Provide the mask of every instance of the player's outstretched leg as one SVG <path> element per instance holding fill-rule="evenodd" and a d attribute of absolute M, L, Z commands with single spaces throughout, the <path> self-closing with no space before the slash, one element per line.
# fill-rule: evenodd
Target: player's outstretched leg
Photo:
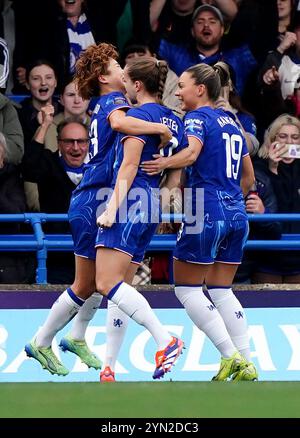
<path fill-rule="evenodd" d="M 43 368 L 48 370 L 51 374 L 55 374 L 63 376 L 68 375 L 69 371 L 59 360 L 54 353 L 51 346 L 47 347 L 37 347 L 35 340 L 33 340 L 25 346 L 25 351 L 28 357 L 36 359 L 42 366 Z"/>
<path fill-rule="evenodd" d="M 97 369 L 101 369 L 102 363 L 98 357 L 90 350 L 85 340 L 75 340 L 69 334 L 61 339 L 59 346 L 63 352 L 69 351 L 73 353 L 79 357 L 83 363 L 85 363 L 89 367 Z"/>
<path fill-rule="evenodd" d="M 173 336 L 172 339 L 165 349 L 158 351 L 155 356 L 156 366 L 153 376 L 153 379 L 159 379 L 165 376 L 163 375 L 170 371 L 172 366 L 173 366 L 184 348 L 184 344 L 182 340 Z"/>

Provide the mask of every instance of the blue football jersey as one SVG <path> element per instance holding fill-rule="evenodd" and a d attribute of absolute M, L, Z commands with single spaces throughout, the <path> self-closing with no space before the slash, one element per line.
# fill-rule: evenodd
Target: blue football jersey
<path fill-rule="evenodd" d="M 140 135 L 134 137 L 141 140 L 144 144 L 140 162 L 151 160 L 153 159 L 153 154 L 157 154 L 159 153 L 164 156 L 170 156 L 178 152 L 188 146 L 188 141 L 184 131 L 183 121 L 178 117 L 168 108 L 156 103 L 147 103 L 145 104 L 131 109 L 127 112 L 127 116 L 131 116 L 145 121 L 166 124 L 171 131 L 173 136 L 168 145 L 159 150 L 160 139 L 159 135 Z M 132 187 L 149 187 L 158 188 L 161 179 L 161 175 L 149 176 L 140 168 L 139 168 Z M 129 136 L 125 135 L 120 135 L 116 146 L 116 160 L 114 166 L 113 186 L 114 186 L 117 176 L 118 171 L 122 163 L 123 157 L 123 142 Z"/>
<path fill-rule="evenodd" d="M 237 114 L 236 114 L 241 124 L 245 131 L 246 132 L 253 134 L 255 137 L 257 134 L 257 129 L 256 125 L 255 118 L 249 114 L 238 111 Z"/>
<path fill-rule="evenodd" d="M 241 219 L 240 213 L 246 217 L 243 197 L 240 185 L 241 176 L 242 158 L 249 154 L 247 148 L 245 139 L 240 129 L 233 119 L 225 112 L 220 109 L 214 109 L 210 107 L 202 107 L 196 110 L 188 112 L 184 119 L 185 129 L 187 136 L 197 137 L 203 145 L 201 152 L 193 165 L 189 167 L 187 172 L 188 180 L 188 187 L 193 188 L 204 188 L 204 213 L 206 217 L 211 220 L 231 220 L 236 218 Z"/>
<path fill-rule="evenodd" d="M 138 171 L 126 198 L 119 208 L 115 222 L 111 228 L 99 228 L 96 240 L 96 247 L 101 246 L 109 248 L 117 249 L 127 254 L 132 256 L 132 261 L 136 263 L 140 263 L 155 231 L 160 218 L 159 186 L 161 179 L 161 175 L 149 176 L 139 167 Z M 169 127 L 173 134 L 173 138 L 167 146 L 160 150 L 160 153 L 165 156 L 169 156 L 188 146 L 188 141 L 184 131 L 183 123 L 170 109 L 155 103 L 147 103 L 139 107 L 130 109 L 126 115 L 150 122 L 163 123 Z M 153 154 L 159 153 L 158 147 L 160 143 L 160 139 L 159 135 L 141 135 L 133 137 L 139 139 L 143 144 L 143 148 L 140 161 L 153 160 Z M 112 187 L 114 186 L 124 156 L 123 151 L 123 142 L 129 137 L 125 135 L 120 135 L 119 140 L 116 144 L 116 159 L 114 167 L 114 175 Z"/>
<path fill-rule="evenodd" d="M 94 186 L 98 186 L 110 184 L 112 176 L 112 172 L 114 159 L 114 145 L 119 132 L 117 132 L 112 130 L 109 121 L 109 117 L 113 111 L 121 109 L 128 110 L 130 106 L 124 95 L 120 92 L 113 92 L 100 97 L 94 109 L 91 120 L 89 136 L 90 137 L 89 154 L 89 162 L 85 165 L 83 178 L 78 188 L 78 189 L 82 189 Z"/>

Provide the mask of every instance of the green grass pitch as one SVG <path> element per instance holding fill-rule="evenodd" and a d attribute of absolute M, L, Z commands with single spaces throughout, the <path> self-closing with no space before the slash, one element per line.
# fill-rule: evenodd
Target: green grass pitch
<path fill-rule="evenodd" d="M 98 383 L 47 383 L 0 383 L 0 418 L 7 418 L 154 418 L 228 418 L 259 418 L 263 417 L 300 418 L 300 382 L 241 382 L 235 383 L 225 382 L 151 382 L 102 384 Z"/>

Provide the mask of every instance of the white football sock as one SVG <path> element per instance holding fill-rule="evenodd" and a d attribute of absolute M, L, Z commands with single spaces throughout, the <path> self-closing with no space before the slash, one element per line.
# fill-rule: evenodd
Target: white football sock
<path fill-rule="evenodd" d="M 247 361 L 251 361 L 247 322 L 245 313 L 240 303 L 233 293 L 231 288 L 214 287 L 212 288 L 208 287 L 208 291 L 211 298 L 222 317 L 225 323 L 228 332 L 234 344 L 240 353 L 245 357 Z"/>
<path fill-rule="evenodd" d="M 106 354 L 103 369 L 106 365 L 110 367 L 113 372 L 115 369 L 115 365 L 120 349 L 122 345 L 130 317 L 120 310 L 116 304 L 109 300 L 108 299 L 107 309 L 106 332 Z"/>
<path fill-rule="evenodd" d="M 75 295 L 71 288 L 69 288 L 63 292 L 58 299 L 53 305 L 45 322 L 37 334 L 35 340 L 37 347 L 49 347 L 51 344 L 53 339 L 57 332 L 61 330 L 76 314 L 85 301 Z"/>
<path fill-rule="evenodd" d="M 158 350 L 162 350 L 171 342 L 172 338 L 171 336 L 158 319 L 145 298 L 134 288 L 125 282 L 121 282 L 114 287 L 108 294 L 108 298 L 113 302 L 125 313 L 139 324 L 140 324 L 147 328 L 154 338 L 158 346 Z"/>
<path fill-rule="evenodd" d="M 224 323 L 219 313 L 213 304 L 206 297 L 203 292 L 202 286 L 175 286 L 175 294 L 186 310 L 189 316 L 196 326 L 206 334 L 220 352 L 223 357 L 228 358 L 237 351 L 231 340 Z"/>
<path fill-rule="evenodd" d="M 97 311 L 100 305 L 103 298 L 101 294 L 95 292 L 95 293 L 91 295 L 88 299 L 86 299 L 84 303 L 79 310 L 75 317 L 70 331 L 70 335 L 73 339 L 78 340 L 84 340 L 87 327 L 89 323 L 92 319 Z"/>

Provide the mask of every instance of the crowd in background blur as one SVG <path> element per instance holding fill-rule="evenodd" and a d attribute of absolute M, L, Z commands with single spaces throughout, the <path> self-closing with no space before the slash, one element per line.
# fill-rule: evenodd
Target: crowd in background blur
<path fill-rule="evenodd" d="M 239 124 L 245 135 L 256 173 L 256 186 L 245 199 L 248 214 L 280 213 L 300 213 L 300 161 L 282 156 L 287 144 L 300 144 L 300 2 L 296 0 L 111 0 L 107 2 L 96 0 L 0 0 L 0 213 L 40 212 L 53 213 L 66 213 L 72 191 L 80 181 L 87 152 L 87 145 L 83 145 L 78 152 L 81 158 L 73 162 L 69 154 L 70 148 L 78 148 L 76 141 L 66 149 L 69 126 L 83 131 L 82 138 L 87 138 L 93 99 L 87 102 L 78 93 L 72 77 L 79 54 L 92 44 L 108 41 L 118 47 L 122 67 L 136 57 L 155 56 L 168 62 L 169 68 L 163 103 L 183 118 L 184 114 L 175 95 L 178 77 L 186 68 L 198 63 L 217 64 L 221 71 L 222 92 L 216 106 L 227 111 Z M 300 255 L 299 251 L 283 252 L 271 257 L 265 252 L 247 252 L 235 280 L 241 282 L 300 282 Z M 26 283 L 34 281 L 34 258 L 11 253 L 0 253 L 0 283 Z M 282 224 L 265 222 L 251 225 L 250 236 L 256 239 L 277 239 L 285 232 L 300 233 L 300 223 Z M 140 278 L 140 283 L 150 281 L 163 283 L 169 280 L 168 256 L 152 255 L 150 263 L 145 263 Z M 49 281 L 53 283 L 70 283 L 74 272 L 73 257 L 63 257 L 56 263 L 49 261 Z M 0 233 L 19 233 L 21 228 L 14 225 L 7 226 L 1 223 Z M 69 232 L 64 224 L 59 224 L 54 232 Z M 175 228 L 169 227 L 169 232 L 176 232 Z"/>

